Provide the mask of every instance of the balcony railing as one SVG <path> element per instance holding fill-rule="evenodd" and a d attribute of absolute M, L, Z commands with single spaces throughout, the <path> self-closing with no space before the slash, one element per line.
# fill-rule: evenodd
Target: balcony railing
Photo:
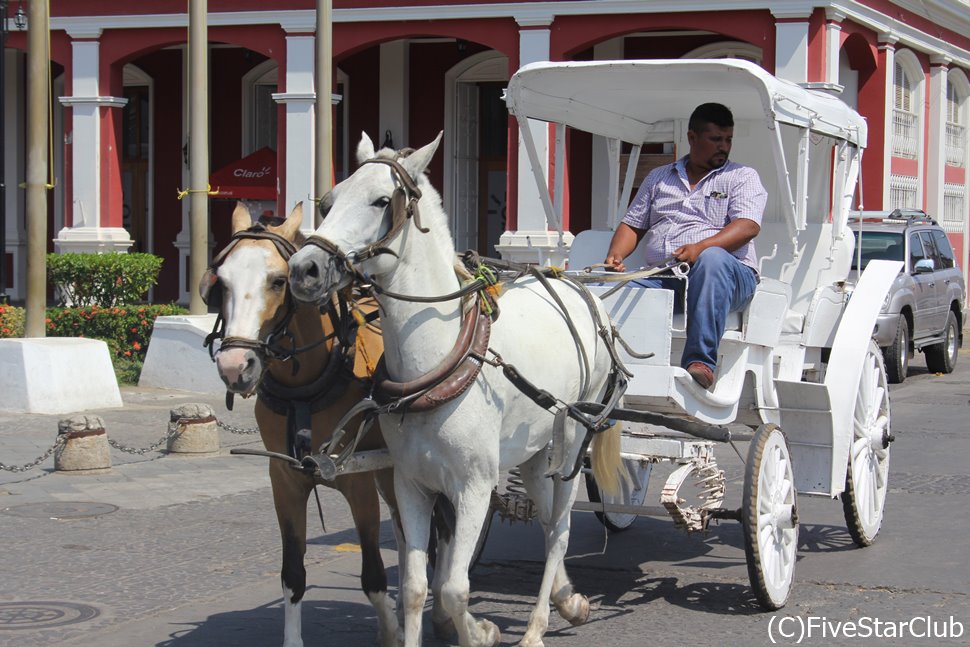
<path fill-rule="evenodd" d="M 946 123 L 945 128 L 945 163 L 952 166 L 962 167 L 965 165 L 967 146 L 967 129 L 963 125 L 952 123 Z"/>
<path fill-rule="evenodd" d="M 918 151 L 918 117 L 910 113 L 898 110 L 893 110 L 893 129 L 892 152 L 894 156 L 907 158 L 916 159 Z"/>

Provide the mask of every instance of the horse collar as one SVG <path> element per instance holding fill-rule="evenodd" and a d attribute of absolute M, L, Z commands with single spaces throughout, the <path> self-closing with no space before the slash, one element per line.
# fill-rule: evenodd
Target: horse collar
<path fill-rule="evenodd" d="M 391 380 L 387 372 L 385 357 L 381 357 L 374 374 L 374 398 L 380 405 L 389 405 L 391 410 L 402 408 L 409 412 L 427 411 L 455 399 L 466 391 L 479 374 L 482 366 L 481 360 L 487 349 L 490 336 L 491 317 L 481 309 L 480 299 L 475 298 L 473 306 L 464 315 L 460 332 L 454 347 L 436 368 L 422 376 L 407 382 L 396 382 Z"/>

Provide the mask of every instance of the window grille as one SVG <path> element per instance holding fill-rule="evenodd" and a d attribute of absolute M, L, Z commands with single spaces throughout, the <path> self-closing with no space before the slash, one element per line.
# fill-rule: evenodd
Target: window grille
<path fill-rule="evenodd" d="M 889 209 L 894 209 L 919 208 L 918 201 L 918 185 L 917 178 L 909 176 L 891 175 L 890 180 L 890 201 Z"/>
<path fill-rule="evenodd" d="M 919 136 L 919 118 L 914 109 L 915 105 L 911 81 L 900 63 L 896 62 L 894 68 L 894 84 L 895 94 L 893 114 L 893 127 L 892 150 L 894 156 L 912 159 L 917 159 Z"/>
<path fill-rule="evenodd" d="M 962 114 L 961 108 L 965 98 L 959 95 L 953 82 L 947 81 L 947 121 L 945 125 L 945 163 L 952 166 L 964 167 L 966 163 L 967 143 L 967 131 Z"/>
<path fill-rule="evenodd" d="M 962 233 L 964 230 L 964 223 L 968 217 L 965 189 L 963 185 L 946 183 L 944 186 L 944 199 L 943 212 L 941 220 L 941 225 L 945 231 L 955 233 Z"/>

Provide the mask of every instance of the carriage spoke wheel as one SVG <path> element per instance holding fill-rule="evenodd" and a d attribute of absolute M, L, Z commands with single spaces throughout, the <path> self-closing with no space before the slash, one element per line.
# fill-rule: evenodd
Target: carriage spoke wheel
<path fill-rule="evenodd" d="M 888 485 L 888 470 L 892 437 L 890 433 L 890 408 L 887 375 L 878 347 L 872 342 L 865 358 L 851 423 L 853 433 L 842 503 L 849 532 L 856 544 L 863 547 L 873 544 L 882 522 Z"/>
<path fill-rule="evenodd" d="M 636 506 L 643 506 L 645 499 L 652 465 L 644 461 L 633 459 L 622 459 L 628 477 L 620 481 L 620 491 L 615 495 L 610 495 L 601 491 L 591 472 L 586 472 L 586 484 L 588 499 L 593 503 L 618 504 Z M 603 525 L 613 532 L 620 532 L 629 528 L 637 518 L 637 514 L 605 511 L 596 511 L 596 516 Z"/>
<path fill-rule="evenodd" d="M 786 437 L 778 427 L 771 423 L 760 426 L 750 444 L 745 473 L 741 520 L 744 534 L 748 573 L 752 588 L 760 604 L 768 610 L 780 609 L 786 602 L 792 585 L 797 552 L 798 528 L 796 497 L 791 460 Z"/>

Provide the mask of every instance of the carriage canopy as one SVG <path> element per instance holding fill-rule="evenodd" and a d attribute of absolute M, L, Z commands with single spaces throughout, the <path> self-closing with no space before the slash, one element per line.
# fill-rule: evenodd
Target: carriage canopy
<path fill-rule="evenodd" d="M 687 118 L 696 106 L 704 102 L 716 101 L 730 106 L 737 120 L 759 121 L 771 128 L 776 121 L 849 142 L 861 148 L 866 146 L 867 127 L 863 118 L 839 99 L 823 91 L 811 90 L 773 76 L 757 65 L 744 60 L 689 60 L 677 59 L 574 62 L 541 62 L 524 66 L 510 80 L 506 96 L 507 105 L 515 116 L 560 123 L 595 134 L 636 144 L 649 141 L 663 141 L 672 128 L 670 120 Z"/>

